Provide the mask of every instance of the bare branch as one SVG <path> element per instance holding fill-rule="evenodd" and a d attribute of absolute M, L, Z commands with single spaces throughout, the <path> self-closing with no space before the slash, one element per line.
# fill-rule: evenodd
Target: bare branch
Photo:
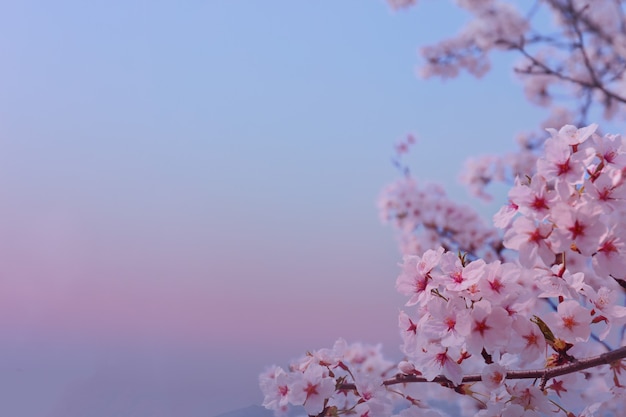
<path fill-rule="evenodd" d="M 603 92 L 606 96 L 626 104 L 626 96 L 621 96 L 616 93 L 609 90 L 599 81 L 595 79 L 591 82 L 585 80 L 574 78 L 564 73 L 559 69 L 554 69 L 528 52 L 524 47 L 519 44 L 503 41 L 503 43 L 507 43 L 512 49 L 516 49 L 531 62 L 531 66 L 527 69 L 522 69 L 516 68 L 515 72 L 523 74 L 532 75 L 540 74 L 553 76 L 559 79 L 573 83 L 589 89 L 597 89 Z M 539 69 L 539 71 L 531 69 L 535 67 Z"/>
<path fill-rule="evenodd" d="M 567 364 L 549 368 L 530 370 L 516 370 L 507 372 L 505 379 L 515 380 L 528 379 L 540 379 L 547 382 L 548 380 L 556 377 L 581 371 L 603 365 L 609 365 L 626 357 L 626 346 L 595 356 L 583 359 Z M 383 386 L 390 386 L 400 384 L 413 383 L 432 382 L 442 384 L 454 388 L 454 384 L 444 376 L 440 375 L 431 380 L 425 378 L 420 376 L 413 375 L 399 374 L 392 378 L 388 379 L 383 382 Z M 463 377 L 462 383 L 477 382 L 482 380 L 481 374 L 471 374 Z M 356 389 L 355 384 L 349 383 L 338 385 L 337 390 L 348 391 Z"/>

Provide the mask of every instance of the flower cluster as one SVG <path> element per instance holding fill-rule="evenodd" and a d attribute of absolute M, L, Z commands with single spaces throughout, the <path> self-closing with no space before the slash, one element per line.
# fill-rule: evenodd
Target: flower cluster
<path fill-rule="evenodd" d="M 396 367 L 400 374 L 383 381 L 389 364 L 376 352 L 338 342 L 333 349 L 314 352 L 291 367 L 289 373 L 275 367 L 262 377 L 261 385 L 266 395 L 265 406 L 279 410 L 289 404 L 303 405 L 309 415 L 331 416 L 346 412 L 362 417 L 397 415 L 401 417 L 442 416 L 451 409 L 433 410 L 424 390 L 415 390 L 418 381 L 433 381 L 464 404 L 454 415 L 485 417 L 505 416 L 509 417 L 553 415 L 600 417 L 624 408 L 623 354 L 604 362 L 611 366 L 577 368 L 587 357 L 609 351 L 615 353 L 611 345 L 621 345 L 626 321 L 626 309 L 623 305 L 626 276 L 626 141 L 619 135 L 599 135 L 595 124 L 578 129 L 568 124 L 560 129 L 547 129 L 550 135 L 530 175 L 518 176 L 508 195 L 510 202 L 494 216 L 494 223 L 503 230 L 502 247 L 517 258 L 484 257 L 493 248 L 491 239 L 475 239 L 470 256 L 458 250 L 470 242 L 465 238 L 476 231 L 476 225 L 449 215 L 458 211 L 443 209 L 444 196 L 435 188 L 420 189 L 410 177 L 393 184 L 383 195 L 385 218 L 394 218 L 400 229 L 412 234 L 427 222 L 441 243 L 454 243 L 454 250 L 438 244 L 420 254 L 405 254 L 395 288 L 409 299 L 398 319 L 405 359 Z M 566 371 L 547 378 L 547 371 L 561 367 Z M 588 369 L 584 374 L 574 371 Z"/>
<path fill-rule="evenodd" d="M 330 413 L 337 410 L 351 410 L 359 416 L 391 415 L 393 404 L 382 384 L 384 379 L 396 366 L 383 358 L 379 346 L 368 346 L 356 343 L 348 345 L 344 339 L 339 339 L 332 349 L 322 349 L 308 354 L 290 365 L 288 372 L 277 366 L 272 367 L 260 376 L 260 385 L 265 397 L 263 405 L 280 413 L 287 410 L 287 405 L 303 406 L 308 415 L 317 415 L 323 412 Z M 354 384 L 355 388 L 350 390 L 336 388 L 349 383 Z"/>
<path fill-rule="evenodd" d="M 439 76 L 445 78 L 457 77 L 460 70 L 465 70 L 477 77 L 483 76 L 490 68 L 488 54 L 493 49 L 507 49 L 509 44 L 517 41 L 525 35 L 529 28 L 528 23 L 521 13 L 512 5 L 506 2 L 465 0 L 459 1 L 459 5 L 473 14 L 474 19 L 456 37 L 442 41 L 438 44 L 422 48 L 421 53 L 426 63 L 421 70 L 422 77 Z"/>
<path fill-rule="evenodd" d="M 483 76 L 490 68 L 489 56 L 494 51 L 512 51 L 518 53 L 521 58 L 515 70 L 524 84 L 524 91 L 529 101 L 540 106 L 552 106 L 555 97 L 571 97 L 580 105 L 576 110 L 584 121 L 592 107 L 600 107 L 607 119 L 626 114 L 626 102 L 626 6 L 624 1 L 547 0 L 540 2 L 516 2 L 530 9 L 524 12 L 515 8 L 512 2 L 493 0 L 456 0 L 457 5 L 471 14 L 471 21 L 455 36 L 423 48 L 421 52 L 424 62 L 420 72 L 423 77 L 437 76 L 444 78 L 456 77 L 463 70 L 477 77 Z M 416 1 L 387 0 L 394 9 L 412 6 Z"/>
<path fill-rule="evenodd" d="M 282 412 L 290 405 L 303 406 L 309 416 L 412 417 L 472 416 L 477 417 L 533 417 L 550 415 L 572 417 L 604 417 L 622 415 L 626 404 L 626 299 L 626 141 L 619 135 L 599 135 L 596 124 L 580 128 L 567 124 L 577 120 L 582 126 L 589 115 L 602 113 L 607 120 L 626 116 L 626 1 L 550 0 L 529 3 L 524 13 L 502 0 L 455 0 L 472 18 L 457 36 L 423 48 L 422 76 L 456 77 L 463 70 L 479 78 L 489 70 L 492 51 L 512 51 L 522 58 L 515 68 L 529 102 L 552 109 L 543 126 L 549 133 L 520 135 L 518 151 L 504 156 L 487 156 L 468 161 L 462 180 L 474 195 L 488 200 L 487 185 L 495 181 L 509 183 L 508 203 L 493 217 L 494 228 L 486 225 L 472 209 L 451 201 L 440 186 L 418 183 L 398 161 L 416 141 L 412 135 L 398 144 L 395 162 L 405 176 L 384 189 L 379 199 L 381 217 L 399 230 L 403 263 L 395 288 L 408 299 L 398 318 L 404 360 L 392 368 L 376 349 L 338 341 L 333 349 L 312 352 L 286 370 L 274 367 L 260 377 L 266 407 Z M 412 6 L 417 0 L 387 0 L 394 10 Z M 570 99 L 575 104 L 557 108 L 555 98 Z"/>
<path fill-rule="evenodd" d="M 496 229 L 489 226 L 470 206 L 460 205 L 449 199 L 441 186 L 434 184 L 419 185 L 413 177 L 406 176 L 387 186 L 380 195 L 378 203 L 381 220 L 393 223 L 399 233 L 400 248 L 403 254 L 417 254 L 441 245 L 452 251 L 459 250 L 472 256 L 488 259 L 496 259 L 501 248 L 501 241 Z"/>
<path fill-rule="evenodd" d="M 490 69 L 489 55 L 496 50 L 516 53 L 520 57 L 514 69 L 523 84 L 524 93 L 529 102 L 547 109 L 550 113 L 541 128 L 557 127 L 575 121 L 582 125 L 593 114 L 602 113 L 607 120 L 624 118 L 626 113 L 626 1 L 549 0 L 540 2 L 516 2 L 529 10 L 519 12 L 510 2 L 494 0 L 456 0 L 457 5 L 472 15 L 470 21 L 456 36 L 422 48 L 421 53 L 424 61 L 420 72 L 423 77 L 437 76 L 444 78 L 456 77 L 462 70 L 479 77 Z M 510 182 L 519 175 L 533 175 L 527 169 L 533 165 L 542 146 L 542 134 L 525 134 L 519 138 L 521 148 L 516 152 L 501 156 L 485 156 L 468 160 L 462 180 L 475 196 L 489 199 L 485 187 L 492 182 Z M 412 6 L 416 1 L 387 0 L 394 9 Z"/>
<path fill-rule="evenodd" d="M 626 274 L 626 231 L 623 226 L 626 210 L 626 143 L 619 135 L 595 135 L 597 125 L 591 125 L 581 129 L 568 125 L 559 130 L 549 129 L 551 137 L 546 140 L 543 154 L 537 161 L 534 175 L 519 178 L 509 193 L 510 204 L 502 208 L 495 217 L 495 224 L 505 229 L 503 246 L 518 253 L 517 262 L 473 260 L 442 249 L 426 251 L 422 256 L 404 256 L 403 272 L 397 280 L 397 290 L 410 297 L 406 305 L 412 310 L 401 313 L 399 320 L 405 354 L 418 372 L 430 380 L 441 374 L 458 387 L 465 374 L 486 372 L 490 363 L 517 369 L 561 365 L 575 361 L 575 355 L 596 353 L 593 349 L 609 346 L 604 340 L 621 343 L 621 330 L 626 322 L 626 307 L 621 305 Z M 503 384 L 501 392 L 491 390 L 491 404 L 486 409 L 501 413 L 519 403 L 514 392 L 519 384 Z M 545 395 L 535 395 L 533 402 L 524 405 L 524 409 L 546 414 L 558 401 Z M 560 388 L 554 379 L 543 391 L 561 398 Z M 546 360 L 544 353 L 548 345 L 553 353 Z M 576 383 L 568 387 L 569 394 L 576 390 Z M 589 343 L 591 335 L 601 343 Z M 491 415 L 483 410 L 476 415 Z M 608 386 L 604 380 L 598 386 Z M 526 389 L 539 390 L 531 385 Z"/>
<path fill-rule="evenodd" d="M 517 135 L 518 150 L 502 155 L 486 155 L 469 158 L 460 177 L 461 182 L 467 186 L 469 192 L 474 196 L 488 201 L 492 198 L 486 188 L 492 183 L 503 183 L 512 185 L 516 177 L 532 176 L 536 170 L 536 162 L 543 150 L 543 146 L 546 139 L 544 134 L 546 129 L 562 126 L 574 119 L 574 113 L 563 107 L 553 107 L 550 116 L 540 126 L 541 132 L 524 132 Z"/>

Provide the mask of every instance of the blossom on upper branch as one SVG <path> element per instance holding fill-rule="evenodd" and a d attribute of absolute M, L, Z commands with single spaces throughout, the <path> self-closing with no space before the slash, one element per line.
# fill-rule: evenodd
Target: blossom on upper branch
<path fill-rule="evenodd" d="M 553 136 L 545 142 L 545 146 L 544 157 L 537 160 L 537 173 L 541 175 L 549 182 L 555 180 L 565 182 L 573 185 L 582 183 L 584 179 L 587 164 L 591 162 L 595 156 L 593 150 L 586 148 L 581 148 L 574 152 L 569 142 L 569 136 L 563 136 L 553 132 Z"/>
<path fill-rule="evenodd" d="M 541 262 L 545 265 L 550 265 L 554 262 L 555 254 L 548 239 L 553 230 L 553 225 L 546 223 L 537 223 L 533 220 L 523 217 L 519 217 L 514 222 L 511 228 L 504 235 L 503 245 L 507 248 L 518 251 L 520 264 L 527 268 L 531 268 Z"/>
<path fill-rule="evenodd" d="M 406 295 L 411 296 L 405 305 L 410 306 L 422 301 L 431 296 L 430 290 L 436 286 L 432 282 L 430 273 L 434 267 L 438 264 L 443 253 L 443 248 L 439 248 L 437 251 L 433 250 L 429 250 L 421 257 L 413 255 L 406 255 L 403 260 L 403 271 L 398 277 L 396 283 L 396 287 L 399 292 Z"/>
<path fill-rule="evenodd" d="M 551 207 L 554 205 L 557 197 L 555 191 L 548 187 L 545 178 L 539 175 L 535 175 L 527 182 L 522 182 L 518 179 L 514 187 L 509 192 L 509 199 L 518 208 L 519 212 L 525 215 L 536 219 L 540 221 L 545 219 L 549 215 Z"/>
<path fill-rule="evenodd" d="M 466 290 L 477 284 L 484 271 L 485 265 L 485 261 L 481 259 L 469 263 L 464 266 L 460 258 L 453 253 L 447 252 L 441 256 L 441 273 L 435 275 L 435 282 L 444 286 L 449 291 L 456 292 Z"/>
<path fill-rule="evenodd" d="M 558 203 L 551 211 L 551 219 L 555 222 L 556 226 L 549 239 L 553 249 L 557 252 L 561 252 L 575 245 L 576 250 L 582 254 L 587 256 L 596 252 L 599 248 L 600 242 L 607 232 L 607 228 L 605 224 L 597 219 L 601 212 L 598 206 L 593 204 L 585 204 L 577 207 L 573 207 L 565 203 Z"/>

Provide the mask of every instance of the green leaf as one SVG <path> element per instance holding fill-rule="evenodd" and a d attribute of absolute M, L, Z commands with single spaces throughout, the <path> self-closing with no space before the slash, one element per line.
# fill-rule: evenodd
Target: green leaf
<path fill-rule="evenodd" d="M 552 346 L 553 346 L 555 339 L 555 337 L 553 333 L 546 323 L 540 318 L 538 316 L 534 315 L 530 320 L 534 323 L 539 327 L 547 342 Z"/>

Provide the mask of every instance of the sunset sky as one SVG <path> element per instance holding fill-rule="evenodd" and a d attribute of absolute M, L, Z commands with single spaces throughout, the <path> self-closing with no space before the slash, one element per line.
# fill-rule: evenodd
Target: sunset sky
<path fill-rule="evenodd" d="M 534 128 L 543 114 L 524 102 L 520 86 L 509 71 L 511 57 L 504 57 L 489 76 L 480 82 L 468 77 L 443 82 L 417 79 L 418 47 L 454 33 L 466 17 L 444 2 L 426 2 L 415 10 L 393 13 L 382 0 L 317 1 L 313 2 L 216 0 L 202 1 L 21 1 L 0 4 L 0 298 L 0 415 L 24 417 L 210 416 L 262 402 L 256 376 L 272 363 L 284 365 L 307 350 L 330 346 L 340 335 L 350 341 L 381 342 L 390 357 L 398 357 L 397 313 L 404 299 L 393 290 L 400 260 L 391 228 L 380 225 L 375 203 L 381 188 L 398 176 L 390 162 L 394 143 L 411 131 L 420 138 L 409 160 L 417 177 L 443 182 L 458 199 L 467 194 L 456 182 L 461 163 L 469 155 L 512 150 L 515 132 Z M 487 215 L 494 207 L 478 206 Z"/>

